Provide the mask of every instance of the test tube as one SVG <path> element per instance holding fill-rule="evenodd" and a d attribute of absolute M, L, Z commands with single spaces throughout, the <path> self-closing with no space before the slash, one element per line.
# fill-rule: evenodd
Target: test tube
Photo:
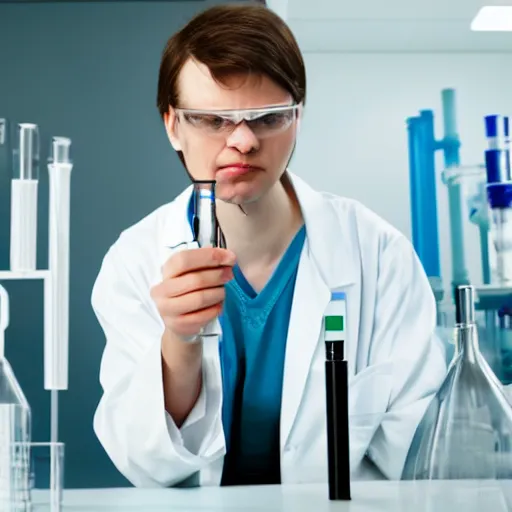
<path fill-rule="evenodd" d="M 45 389 L 58 390 L 66 390 L 68 386 L 68 342 L 69 280 L 69 257 L 70 217 L 70 182 L 73 165 L 70 159 L 70 151 L 71 139 L 64 137 L 53 137 L 48 165 L 49 181 L 49 268 L 51 272 L 51 296 L 50 300 L 52 317 L 49 323 L 51 332 L 45 339 Z"/>
<path fill-rule="evenodd" d="M 193 221 L 194 237 L 200 247 L 225 247 L 224 239 L 217 220 L 216 212 L 215 181 L 205 180 L 194 182 L 194 214 Z"/>
<path fill-rule="evenodd" d="M 20 123 L 18 129 L 13 154 L 14 166 L 11 184 L 11 222 L 10 245 L 10 267 L 12 271 L 32 271 L 36 269 L 37 239 L 37 213 L 39 169 L 39 132 L 36 124 L 28 123 Z"/>
<path fill-rule="evenodd" d="M 490 230 L 496 254 L 496 266 L 495 279 L 500 286 L 508 286 L 512 285 L 512 182 L 505 183 L 495 183 L 487 185 L 487 193 L 490 210 Z"/>
<path fill-rule="evenodd" d="M 486 136 L 488 143 L 488 149 L 501 149 L 509 145 L 510 140 L 509 125 L 509 120 L 508 116 L 496 115 L 489 115 L 484 117 L 486 132 Z"/>
<path fill-rule="evenodd" d="M 328 469 L 328 488 L 330 500 L 351 500 L 350 463 L 349 433 L 348 363 L 344 355 L 344 348 L 346 332 L 345 322 L 346 314 L 346 295 L 341 292 L 333 292 L 324 319 L 325 365 L 327 443 Z"/>
<path fill-rule="evenodd" d="M 507 286 L 512 284 L 512 179 L 510 161 L 510 145 L 509 120 L 507 116 L 495 115 L 485 116 L 485 132 L 489 148 L 485 152 L 485 156 L 487 180 L 487 195 L 490 212 L 490 231 L 496 254 L 496 267 L 494 279 L 500 285 Z"/>
<path fill-rule="evenodd" d="M 0 118 L 0 145 L 4 145 L 6 142 L 7 136 L 6 138 L 7 132 L 7 120 L 4 118 Z"/>
<path fill-rule="evenodd" d="M 215 181 L 207 180 L 194 182 L 194 192 L 193 197 L 194 205 L 193 224 L 194 240 L 198 243 L 199 247 L 225 247 L 225 240 L 217 220 L 216 210 Z M 208 324 L 201 332 L 201 337 L 220 336 L 220 325 L 217 318 Z"/>
<path fill-rule="evenodd" d="M 8 128 L 10 124 L 6 118 L 0 118 L 0 233 L 8 234 L 10 230 L 10 210 L 11 206 L 10 197 L 10 193 L 12 174 L 12 168 L 11 164 L 12 152 Z M 5 243 L 0 243 L 0 261 L 9 261 L 10 244 L 7 240 Z"/>
<path fill-rule="evenodd" d="M 11 150 L 9 127 L 10 125 L 9 121 L 5 118 L 0 118 L 0 183 L 2 187 L 4 178 L 10 181 L 12 172 L 11 171 L 11 166 L 10 164 L 12 155 Z M 8 218 L 8 212 L 6 216 Z"/>
<path fill-rule="evenodd" d="M 4 359 L 5 355 L 5 332 L 9 326 L 10 313 L 9 310 L 9 297 L 5 288 L 0 284 L 0 363 Z"/>
<path fill-rule="evenodd" d="M 511 181 L 510 153 L 509 148 L 510 144 L 509 127 L 509 120 L 508 116 L 494 115 L 485 116 L 485 131 L 488 147 L 485 153 L 485 159 L 488 184 L 495 183 L 501 183 Z"/>

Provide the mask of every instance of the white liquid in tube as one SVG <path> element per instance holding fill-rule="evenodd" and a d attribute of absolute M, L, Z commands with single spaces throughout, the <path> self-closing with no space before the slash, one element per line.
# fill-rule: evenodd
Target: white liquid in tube
<path fill-rule="evenodd" d="M 11 223 L 10 246 L 10 269 L 13 271 L 34 271 L 36 267 L 37 243 L 37 217 L 38 195 L 38 180 L 14 179 L 11 182 Z"/>

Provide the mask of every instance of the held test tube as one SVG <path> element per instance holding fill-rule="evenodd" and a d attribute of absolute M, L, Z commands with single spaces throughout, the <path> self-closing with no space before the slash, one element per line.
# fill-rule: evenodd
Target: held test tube
<path fill-rule="evenodd" d="M 37 124 L 23 123 L 18 125 L 17 137 L 13 154 L 14 163 L 13 167 L 13 178 L 11 184 L 11 217 L 10 248 L 10 270 L 23 272 L 36 270 L 37 216 L 39 169 L 39 134 Z"/>
<path fill-rule="evenodd" d="M 326 355 L 325 365 L 326 381 L 327 444 L 328 452 L 328 472 L 329 500 L 351 500 L 350 477 L 349 425 L 348 412 L 348 365 L 344 357 L 346 305 L 344 293 L 334 292 L 324 317 L 324 336 Z"/>
<path fill-rule="evenodd" d="M 215 188 L 216 182 L 209 180 L 194 181 L 194 192 L 193 199 L 194 203 L 193 226 L 194 240 L 198 243 L 199 247 L 226 247 L 224 236 L 217 221 L 215 198 Z M 219 320 L 215 319 L 205 326 L 200 334 L 202 338 L 221 335 Z"/>

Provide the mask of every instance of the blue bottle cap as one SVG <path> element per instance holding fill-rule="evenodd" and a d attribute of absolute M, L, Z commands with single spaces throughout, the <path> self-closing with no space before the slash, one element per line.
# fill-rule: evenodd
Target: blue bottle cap
<path fill-rule="evenodd" d="M 512 180 L 510 157 L 509 151 L 504 149 L 489 149 L 485 151 L 486 180 L 488 184 L 507 182 Z"/>
<path fill-rule="evenodd" d="M 507 182 L 505 183 L 496 183 L 487 185 L 487 195 L 489 204 L 492 209 L 499 208 L 499 209 L 510 208 L 512 207 L 512 182 Z"/>
<path fill-rule="evenodd" d="M 485 117 L 485 125 L 486 137 L 489 138 L 503 137 L 508 138 L 509 136 L 509 120 L 508 116 L 496 115 L 489 115 Z"/>

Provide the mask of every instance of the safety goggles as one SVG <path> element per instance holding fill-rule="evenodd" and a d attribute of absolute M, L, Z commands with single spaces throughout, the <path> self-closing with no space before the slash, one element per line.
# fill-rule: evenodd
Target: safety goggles
<path fill-rule="evenodd" d="M 261 108 L 238 110 L 201 110 L 195 109 L 175 108 L 176 113 L 181 115 L 184 121 L 195 129 L 207 136 L 212 136 L 225 137 L 232 133 L 240 123 L 245 122 L 248 127 L 259 138 L 274 136 L 287 130 L 297 118 L 301 106 L 299 103 L 294 105 L 276 106 Z"/>

